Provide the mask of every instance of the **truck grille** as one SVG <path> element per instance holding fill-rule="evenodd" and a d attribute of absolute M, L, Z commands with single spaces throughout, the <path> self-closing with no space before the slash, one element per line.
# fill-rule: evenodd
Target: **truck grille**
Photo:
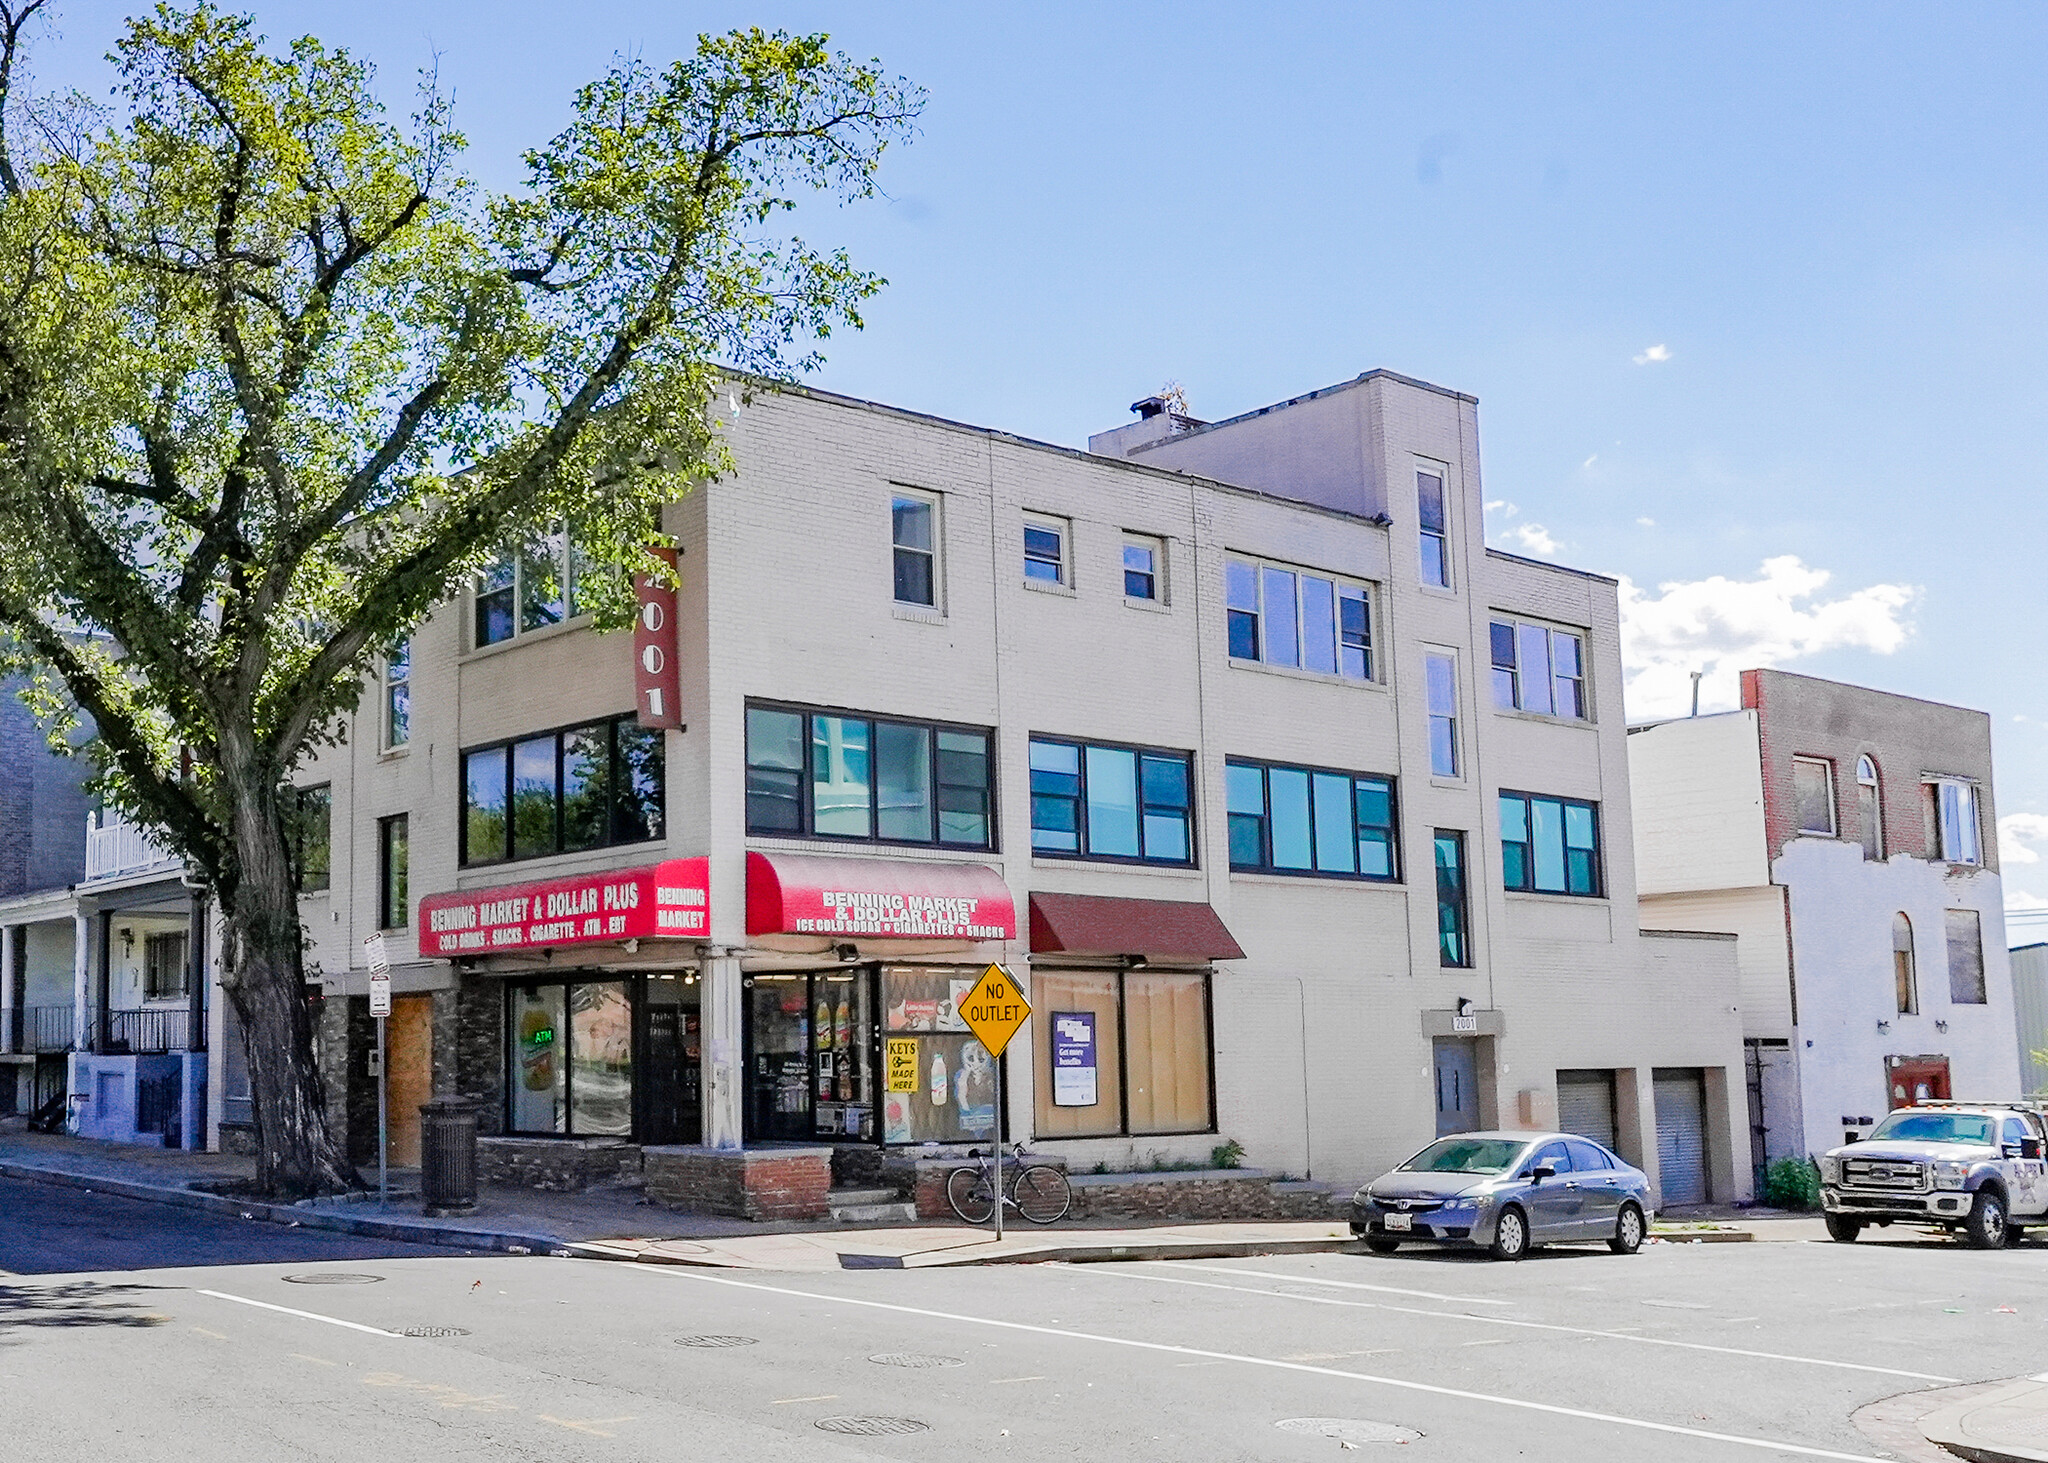
<path fill-rule="evenodd" d="M 1844 1181 L 1846 1186 L 1899 1191 L 1924 1191 L 1928 1188 L 1926 1171 L 1923 1165 L 1914 1162 L 1870 1159 L 1848 1159 L 1844 1165 Z"/>

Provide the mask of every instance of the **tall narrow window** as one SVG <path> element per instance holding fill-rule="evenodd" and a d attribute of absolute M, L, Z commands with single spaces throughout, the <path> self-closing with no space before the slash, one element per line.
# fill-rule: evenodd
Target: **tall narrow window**
<path fill-rule="evenodd" d="M 1450 583 L 1446 491 L 1442 472 L 1434 469 L 1418 469 L 1416 477 L 1420 534 L 1421 580 L 1425 585 L 1448 588 Z"/>
<path fill-rule="evenodd" d="M 1796 812 L 1799 832 L 1832 837 L 1836 832 L 1832 764 L 1824 760 L 1794 757 L 1793 762 L 1793 777 Z"/>
<path fill-rule="evenodd" d="M 1899 1014 L 1917 1014 L 1919 1006 L 1912 925 L 1907 916 L 1902 912 L 1895 914 L 1892 923 L 1892 939 L 1895 982 L 1896 1007 Z"/>
<path fill-rule="evenodd" d="M 1027 580 L 1043 584 L 1064 585 L 1069 584 L 1068 546 L 1071 530 L 1067 520 L 1043 515 L 1026 515 L 1023 527 L 1023 572 Z"/>
<path fill-rule="evenodd" d="M 146 934 L 144 938 L 143 994 L 145 999 L 166 999 L 186 996 L 189 990 L 188 965 L 189 936 L 185 930 Z"/>
<path fill-rule="evenodd" d="M 379 928 L 396 930 L 409 924 L 409 815 L 399 814 L 379 820 Z"/>
<path fill-rule="evenodd" d="M 1926 784 L 1936 857 L 1951 863 L 1976 864 L 1982 860 L 1975 784 L 1955 779 L 1939 779 Z"/>
<path fill-rule="evenodd" d="M 1459 831 L 1437 829 L 1434 836 L 1440 966 L 1447 968 L 1465 968 L 1471 965 L 1468 928 L 1468 908 L 1464 833 Z"/>
<path fill-rule="evenodd" d="M 1261 660 L 1262 635 L 1260 623 L 1258 579 L 1256 567 L 1240 560 L 1228 560 L 1226 565 L 1227 633 L 1229 656 L 1249 660 Z"/>
<path fill-rule="evenodd" d="M 927 607 L 936 607 L 937 560 L 936 503 L 932 499 L 898 493 L 892 497 L 893 577 L 895 601 L 904 604 Z"/>
<path fill-rule="evenodd" d="M 1157 602 L 1162 600 L 1161 574 L 1164 556 L 1163 543 L 1159 539 L 1129 534 L 1122 544 L 1122 559 L 1124 594 L 1129 599 Z"/>
<path fill-rule="evenodd" d="M 1456 777 L 1460 775 L 1460 766 L 1457 713 L 1456 661 L 1451 655 L 1428 654 L 1425 661 L 1431 771 L 1435 776 Z"/>
<path fill-rule="evenodd" d="M 383 669 L 384 689 L 384 744 L 387 749 L 405 745 L 409 740 L 410 637 L 402 637 L 394 642 L 385 656 Z"/>
<path fill-rule="evenodd" d="M 1865 755 L 1858 758 L 1857 769 L 1858 793 L 1858 810 L 1863 853 L 1866 860 L 1879 861 L 1884 857 L 1881 793 L 1878 770 L 1873 759 Z"/>
<path fill-rule="evenodd" d="M 296 790 L 290 810 L 290 819 L 298 886 L 300 892 L 314 892 L 329 889 L 331 880 L 331 831 L 332 797 L 331 785 L 324 785 Z"/>
<path fill-rule="evenodd" d="M 1944 912 L 1951 1001 L 1956 1004 L 1986 1004 L 1986 992 L 1980 913 L 1973 909 L 1950 909 Z"/>

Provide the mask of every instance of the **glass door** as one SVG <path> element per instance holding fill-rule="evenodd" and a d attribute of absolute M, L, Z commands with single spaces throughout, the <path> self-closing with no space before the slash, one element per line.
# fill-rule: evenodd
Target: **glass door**
<path fill-rule="evenodd" d="M 749 1059 L 748 1138 L 763 1140 L 805 1141 L 812 1139 L 812 1071 L 808 976 L 752 976 L 747 1010 Z"/>

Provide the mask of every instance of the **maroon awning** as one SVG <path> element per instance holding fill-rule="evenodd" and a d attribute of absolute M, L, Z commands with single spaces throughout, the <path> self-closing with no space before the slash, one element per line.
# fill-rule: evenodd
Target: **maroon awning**
<path fill-rule="evenodd" d="M 1031 952 L 1105 956 L 1136 955 L 1165 959 L 1243 959 L 1245 954 L 1210 905 L 1198 902 L 1035 892 L 1029 896 Z"/>

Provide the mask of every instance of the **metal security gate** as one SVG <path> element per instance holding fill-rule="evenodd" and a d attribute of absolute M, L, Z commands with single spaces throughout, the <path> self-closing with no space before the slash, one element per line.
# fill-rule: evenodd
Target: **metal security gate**
<path fill-rule="evenodd" d="M 1590 1138 L 1611 1150 L 1616 1147 L 1614 1114 L 1615 1102 L 1613 1074 L 1611 1070 L 1560 1070 L 1557 1075 L 1558 1115 L 1559 1127 L 1564 1131 Z"/>
<path fill-rule="evenodd" d="M 1704 1084 L 1699 1069 L 1656 1069 L 1653 1078 L 1662 1206 L 1707 1202 L 1709 1195 L 1707 1177 Z"/>

